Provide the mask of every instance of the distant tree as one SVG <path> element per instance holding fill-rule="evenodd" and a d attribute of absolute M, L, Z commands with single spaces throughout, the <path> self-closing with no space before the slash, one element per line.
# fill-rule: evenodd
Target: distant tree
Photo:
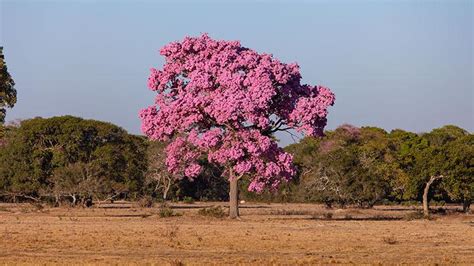
<path fill-rule="evenodd" d="M 146 167 L 144 138 L 130 135 L 124 130 L 112 124 L 93 120 L 87 120 L 70 116 L 48 118 L 38 118 L 22 121 L 20 126 L 7 138 L 7 143 L 0 151 L 0 175 L 3 179 L 2 191 L 16 197 L 24 197 L 37 198 L 47 195 L 53 195 L 58 199 L 62 197 L 70 197 L 74 203 L 79 199 L 90 197 L 101 198 L 114 197 L 124 193 L 139 193 L 143 186 Z"/>
<path fill-rule="evenodd" d="M 300 185 L 304 190 L 305 200 L 324 202 L 329 206 L 335 203 L 342 205 L 351 204 L 356 204 L 362 207 L 370 207 L 378 201 L 389 196 L 391 192 L 391 186 L 401 173 L 395 160 L 387 134 L 384 130 L 372 127 L 359 128 L 348 125 L 344 125 L 333 131 L 328 131 L 322 140 L 314 140 L 306 137 L 301 143 L 290 146 L 287 150 L 295 155 L 295 161 L 299 167 L 301 175 L 300 180 Z"/>
<path fill-rule="evenodd" d="M 395 156 L 400 168 L 405 174 L 399 176 L 399 178 L 395 180 L 394 190 L 393 190 L 399 200 L 408 200 L 414 198 L 418 198 L 423 185 L 425 182 L 423 177 L 421 181 L 419 176 L 413 174 L 417 168 L 417 163 L 416 159 L 419 152 L 427 148 L 429 145 L 428 141 L 415 133 L 405 131 L 400 129 L 397 129 L 390 132 L 389 137 L 395 151 Z"/>
<path fill-rule="evenodd" d="M 100 190 L 100 186 L 99 179 L 95 178 L 93 174 L 90 173 L 90 166 L 86 163 L 80 162 L 76 162 L 55 169 L 51 178 L 51 182 L 53 183 L 52 190 L 54 196 L 57 204 L 60 204 L 60 197 L 69 196 L 72 200 L 72 206 L 76 205 L 79 199 L 89 196 Z"/>
<path fill-rule="evenodd" d="M 452 125 L 447 125 L 440 128 L 434 129 L 430 132 L 426 134 L 423 134 L 423 137 L 427 139 L 429 142 L 431 146 L 438 147 L 443 147 L 444 145 L 457 140 L 466 136 L 470 134 L 465 130 L 459 127 Z"/>
<path fill-rule="evenodd" d="M 3 47 L 0 47 L 0 126 L 4 123 L 6 114 L 6 108 L 10 108 L 14 106 L 17 100 L 17 93 L 14 87 L 15 83 L 8 71 L 4 58 L 3 51 Z M 0 135 L 2 130 L 2 128 L 0 128 Z"/>
<path fill-rule="evenodd" d="M 199 162 L 204 160 L 224 168 L 230 184 L 230 206 L 229 217 L 238 218 L 238 180 L 245 176 L 251 179 L 248 189 L 259 193 L 266 188 L 275 189 L 283 182 L 291 179 L 295 173 L 292 163 L 292 157 L 277 145 L 272 136 L 274 132 L 288 130 L 292 128 L 313 136 L 322 134 L 326 121 L 327 110 L 334 102 L 334 94 L 326 87 L 302 85 L 299 67 L 295 64 L 284 64 L 267 54 L 260 54 L 250 49 L 243 47 L 236 41 L 216 41 L 205 35 L 195 38 L 186 38 L 181 42 L 170 43 L 159 51 L 166 59 L 162 70 L 152 69 L 148 84 L 150 89 L 158 93 L 155 100 L 156 104 L 140 112 L 143 132 L 152 139 L 171 142 L 166 148 L 167 154 L 166 162 L 170 173 L 195 179 L 200 173 L 202 168 Z"/>
<path fill-rule="evenodd" d="M 8 136 L 11 136 L 13 131 L 19 126 L 20 120 L 16 120 L 18 121 L 13 121 L 7 124 L 0 124 L 0 148 L 3 146 L 5 146 L 7 142 Z"/>
<path fill-rule="evenodd" d="M 393 144 L 388 137 L 388 133 L 382 129 L 374 127 L 362 127 L 360 131 L 360 136 L 357 145 L 358 163 L 360 164 L 363 170 L 367 184 L 364 185 L 364 189 L 362 191 L 365 196 L 361 198 L 370 206 L 383 199 L 391 199 L 397 193 L 394 189 L 396 185 L 397 180 L 404 177 L 405 173 L 401 170 L 397 161 L 394 149 Z"/>
<path fill-rule="evenodd" d="M 453 200 L 462 202 L 463 210 L 465 212 L 469 212 L 471 203 L 474 197 L 474 134 L 469 134 L 464 136 L 460 136 L 455 140 L 444 144 L 445 155 L 445 159 L 443 163 L 443 171 L 446 176 L 443 180 L 442 187 L 448 193 L 449 197 Z"/>
<path fill-rule="evenodd" d="M 415 180 L 421 180 L 424 187 L 422 191 L 423 191 L 423 195 L 422 199 L 424 216 L 428 218 L 429 214 L 430 188 L 434 182 L 441 179 L 445 177 L 443 169 L 443 165 L 445 158 L 444 154 L 442 149 L 438 147 L 433 147 L 431 146 L 419 152 L 416 156 L 416 166 L 412 172 L 415 177 Z"/>
<path fill-rule="evenodd" d="M 424 215 L 429 217 L 429 207 L 430 195 L 435 194 L 430 189 L 433 184 L 442 183 L 453 199 L 458 199 L 464 201 L 465 210 L 470 203 L 472 196 L 470 189 L 473 186 L 472 181 L 472 148 L 469 143 L 469 135 L 467 131 L 455 126 L 446 126 L 441 128 L 435 129 L 429 133 L 423 134 L 417 134 L 406 132 L 399 130 L 393 131 L 390 135 L 396 146 L 397 154 L 397 159 L 401 167 L 409 177 L 399 181 L 403 188 L 403 198 L 422 198 Z M 444 186 L 438 186 L 439 190 Z"/>
<path fill-rule="evenodd" d="M 148 164 L 146 176 L 146 184 L 153 186 L 153 192 L 161 194 L 163 200 L 167 200 L 169 191 L 176 182 L 172 174 L 169 173 L 166 164 L 166 154 L 165 149 L 166 145 L 164 142 L 154 141 L 150 141 L 148 147 L 147 152 L 147 156 Z"/>

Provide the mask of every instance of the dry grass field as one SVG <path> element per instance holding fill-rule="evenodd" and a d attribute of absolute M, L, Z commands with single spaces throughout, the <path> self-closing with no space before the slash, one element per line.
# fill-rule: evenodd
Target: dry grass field
<path fill-rule="evenodd" d="M 171 207 L 179 216 L 160 218 L 159 207 L 149 208 L 139 208 L 129 203 L 116 203 L 89 208 L 40 208 L 27 204 L 0 204 L 0 264 L 154 264 L 158 265 L 231 264 L 298 264 L 369 263 L 398 264 L 402 263 L 441 264 L 474 264 L 474 215 L 455 213 L 448 215 L 436 214 L 432 220 L 410 219 L 415 211 L 409 207 L 380 206 L 370 210 L 351 209 L 337 210 L 327 210 L 318 205 L 304 204 L 244 204 L 241 210 L 242 220 L 201 216 L 197 210 L 213 203 L 176 204 Z"/>

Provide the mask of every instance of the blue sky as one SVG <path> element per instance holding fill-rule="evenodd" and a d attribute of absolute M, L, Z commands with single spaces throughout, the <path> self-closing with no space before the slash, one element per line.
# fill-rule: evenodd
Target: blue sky
<path fill-rule="evenodd" d="M 4 48 L 8 68 L 15 81 L 18 92 L 18 104 L 7 113 L 7 120 L 24 119 L 37 116 L 48 117 L 67 114 L 113 122 L 133 133 L 141 133 L 137 111 L 153 103 L 153 93 L 147 90 L 146 83 L 150 67 L 159 67 L 164 63 L 157 50 L 170 41 L 180 40 L 187 35 L 197 35 L 206 32 L 215 39 L 240 40 L 244 46 L 272 54 L 285 62 L 299 62 L 304 82 L 314 85 L 319 84 L 329 87 L 336 93 L 336 105 L 330 109 L 328 128 L 332 129 L 343 123 L 378 126 L 388 130 L 399 128 L 417 132 L 424 132 L 446 124 L 454 124 L 474 132 L 473 31 L 473 1 L 214 1 L 167 1 L 5 1 L 0 0 L 1 21 L 0 43 Z M 290 136 L 280 136 L 283 145 L 294 142 Z"/>

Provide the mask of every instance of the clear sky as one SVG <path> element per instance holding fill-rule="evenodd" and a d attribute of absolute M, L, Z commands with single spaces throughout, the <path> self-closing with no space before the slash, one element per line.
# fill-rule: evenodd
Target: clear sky
<path fill-rule="evenodd" d="M 206 32 L 215 39 L 240 40 L 243 45 L 261 52 L 270 53 L 285 62 L 299 62 L 304 82 L 314 85 L 320 84 L 331 88 L 336 94 L 336 105 L 330 109 L 328 128 L 332 129 L 343 123 L 377 126 L 388 130 L 399 128 L 417 132 L 425 132 L 446 124 L 454 124 L 474 132 L 473 31 L 473 1 L 255 1 L 191 1 L 46 1 L 0 1 L 1 17 L 0 45 L 4 46 L 7 65 L 18 89 L 18 102 L 14 109 L 8 111 L 6 120 L 23 119 L 37 116 L 48 117 L 67 114 L 113 122 L 133 133 L 140 133 L 139 110 L 153 103 L 153 93 L 147 89 L 146 83 L 150 67 L 159 67 L 164 63 L 157 50 L 170 41 L 180 40 L 187 35 L 197 35 Z M 283 145 L 294 141 L 288 136 L 281 136 Z"/>

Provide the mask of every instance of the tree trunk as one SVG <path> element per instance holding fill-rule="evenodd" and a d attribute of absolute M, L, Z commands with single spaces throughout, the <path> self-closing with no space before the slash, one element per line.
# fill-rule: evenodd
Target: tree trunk
<path fill-rule="evenodd" d="M 77 201 L 77 199 L 75 195 L 73 193 L 71 196 L 73 200 L 72 205 L 75 206 Z"/>
<path fill-rule="evenodd" d="M 238 218 L 239 216 L 238 203 L 238 179 L 234 174 L 232 169 L 230 169 L 229 172 L 230 176 L 229 177 L 230 184 L 229 201 L 229 218 L 234 219 Z"/>
<path fill-rule="evenodd" d="M 165 189 L 163 193 L 163 201 L 165 201 L 166 203 L 167 197 L 168 189 Z"/>
<path fill-rule="evenodd" d="M 167 200 L 167 196 L 171 186 L 172 182 L 171 178 L 165 177 L 164 184 L 163 196 L 163 200 L 165 201 Z M 167 182 L 168 180 L 168 184 Z"/>
<path fill-rule="evenodd" d="M 471 200 L 469 199 L 464 199 L 463 204 L 463 212 L 465 213 L 469 213 L 470 211 Z"/>
<path fill-rule="evenodd" d="M 55 194 L 55 202 L 54 206 L 57 207 L 61 206 L 60 205 L 60 196 L 57 194 Z"/>
<path fill-rule="evenodd" d="M 433 182 L 438 179 L 443 178 L 443 176 L 431 176 L 424 189 L 423 198 L 423 210 L 424 216 L 425 218 L 429 218 L 429 201 L 428 196 L 430 187 Z"/>

